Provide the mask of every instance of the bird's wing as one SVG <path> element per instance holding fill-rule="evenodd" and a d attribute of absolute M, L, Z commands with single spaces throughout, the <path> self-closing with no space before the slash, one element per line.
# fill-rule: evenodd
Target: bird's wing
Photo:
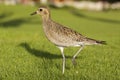
<path fill-rule="evenodd" d="M 54 23 L 54 27 L 57 28 L 55 30 L 57 31 L 55 31 L 59 36 L 64 37 L 67 39 L 79 42 L 83 41 L 85 38 L 86 37 L 81 34 L 67 27 L 57 23 Z"/>

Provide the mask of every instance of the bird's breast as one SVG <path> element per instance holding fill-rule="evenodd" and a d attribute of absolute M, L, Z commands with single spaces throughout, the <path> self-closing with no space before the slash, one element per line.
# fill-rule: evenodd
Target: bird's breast
<path fill-rule="evenodd" d="M 78 42 L 74 41 L 70 38 L 68 37 L 70 36 L 67 36 L 56 30 L 57 29 L 52 28 L 48 27 L 50 28 L 46 28 L 44 25 L 44 31 L 46 36 L 48 40 L 56 45 L 61 46 L 74 46 L 78 45 Z"/>

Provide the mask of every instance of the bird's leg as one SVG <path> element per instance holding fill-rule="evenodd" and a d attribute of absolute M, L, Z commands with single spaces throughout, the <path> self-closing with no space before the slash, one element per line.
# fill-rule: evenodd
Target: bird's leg
<path fill-rule="evenodd" d="M 64 51 L 64 47 L 57 47 L 60 49 L 63 59 L 63 63 L 62 67 L 63 65 L 62 70 L 63 75 L 64 74 L 65 66 L 65 60 Z"/>
<path fill-rule="evenodd" d="M 73 65 L 77 64 L 76 63 L 75 59 L 78 54 L 79 54 L 82 49 L 83 49 L 84 45 L 81 45 L 80 49 L 79 49 L 73 57 L 72 60 Z"/>

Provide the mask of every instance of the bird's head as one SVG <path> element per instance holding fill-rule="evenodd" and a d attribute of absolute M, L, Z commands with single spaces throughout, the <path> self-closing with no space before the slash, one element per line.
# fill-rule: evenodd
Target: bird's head
<path fill-rule="evenodd" d="M 39 14 L 37 15 L 46 16 L 50 16 L 50 12 L 48 8 L 46 7 L 42 7 L 38 8 L 38 10 L 30 14 L 32 15 Z"/>

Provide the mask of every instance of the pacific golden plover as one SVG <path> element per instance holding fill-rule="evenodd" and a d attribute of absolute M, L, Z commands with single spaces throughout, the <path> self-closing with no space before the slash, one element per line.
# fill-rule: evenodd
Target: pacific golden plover
<path fill-rule="evenodd" d="M 73 57 L 72 60 L 73 64 L 77 63 L 75 61 L 76 56 L 79 54 L 82 49 L 83 49 L 84 45 L 90 45 L 99 44 L 103 44 L 107 43 L 105 41 L 101 41 L 93 39 L 86 37 L 79 33 L 73 30 L 58 23 L 54 22 L 51 18 L 50 12 L 48 8 L 46 7 L 41 7 L 36 11 L 34 12 L 30 15 L 38 14 L 42 16 L 43 28 L 44 31 L 46 36 L 50 42 L 51 42 L 57 46 L 60 50 L 63 58 L 63 64 L 62 73 L 64 74 L 65 67 L 65 63 L 64 48 L 67 47 L 71 47 L 69 46 L 76 47 L 80 47 L 80 48 L 77 52 Z"/>

